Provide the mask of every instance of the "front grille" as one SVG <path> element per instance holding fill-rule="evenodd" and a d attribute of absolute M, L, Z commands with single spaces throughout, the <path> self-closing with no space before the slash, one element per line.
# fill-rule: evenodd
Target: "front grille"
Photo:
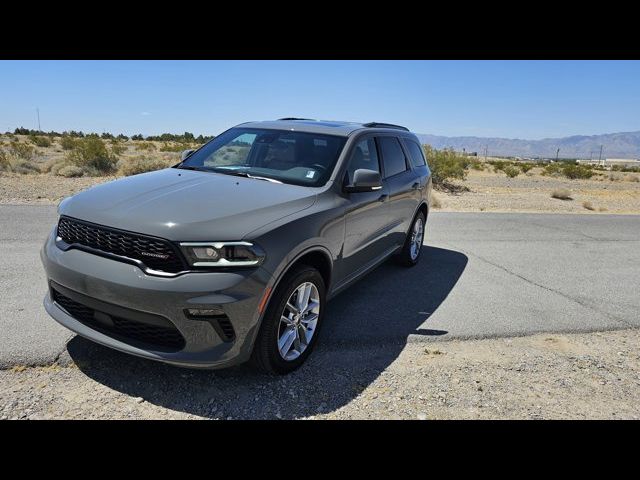
<path fill-rule="evenodd" d="M 76 320 L 93 329 L 101 332 L 125 343 L 142 348 L 148 348 L 153 350 L 171 352 L 181 350 L 185 345 L 185 340 L 175 327 L 154 325 L 103 313 L 82 304 L 62 294 L 52 287 L 53 300 Z"/>
<path fill-rule="evenodd" d="M 60 217 L 57 234 L 67 244 L 87 247 L 107 253 L 140 261 L 150 269 L 172 273 L 176 273 L 185 270 L 185 266 L 180 255 L 175 247 L 169 241 L 102 226 L 66 217 Z"/>

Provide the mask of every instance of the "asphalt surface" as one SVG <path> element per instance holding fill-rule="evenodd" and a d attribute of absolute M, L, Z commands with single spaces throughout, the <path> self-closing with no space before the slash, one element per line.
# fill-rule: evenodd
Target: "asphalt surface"
<path fill-rule="evenodd" d="M 423 258 L 416 268 L 406 269 L 387 262 L 330 302 L 318 349 L 327 353 L 337 349 L 378 346 L 386 364 L 394 359 L 406 342 L 434 341 L 457 338 L 516 336 L 540 332 L 573 332 L 640 327 L 640 216 L 467 213 L 431 213 L 427 226 Z M 4 299 L 0 306 L 0 366 L 48 364 L 62 357 L 74 356 L 73 350 L 91 343 L 73 339 L 74 335 L 49 318 L 42 306 L 46 283 L 39 257 L 39 249 L 56 219 L 55 208 L 50 206 L 4 206 L 0 207 L 0 286 Z"/>

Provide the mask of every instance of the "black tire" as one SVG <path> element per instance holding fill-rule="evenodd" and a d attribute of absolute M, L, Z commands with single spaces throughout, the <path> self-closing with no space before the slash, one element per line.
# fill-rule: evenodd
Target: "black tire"
<path fill-rule="evenodd" d="M 300 367 L 310 354 L 316 344 L 324 316 L 326 301 L 326 289 L 324 281 L 318 270 L 310 266 L 300 265 L 292 268 L 279 283 L 269 303 L 256 340 L 252 354 L 251 361 L 254 367 L 266 373 L 280 375 L 289 373 Z M 299 286 L 306 282 L 312 282 L 318 289 L 320 309 L 316 326 L 314 333 L 305 350 L 294 360 L 285 360 L 281 355 L 278 348 L 278 334 L 280 323 L 280 318 L 289 298 Z"/>
<path fill-rule="evenodd" d="M 416 258 L 412 257 L 411 251 L 412 241 L 412 235 L 416 222 L 420 221 L 422 222 L 423 230 L 422 238 L 424 239 L 424 231 L 426 224 L 426 219 L 423 212 L 418 212 L 418 213 L 411 224 L 405 242 L 401 251 L 396 258 L 401 265 L 408 267 L 412 267 L 418 264 L 421 257 L 422 247 L 418 252 Z"/>

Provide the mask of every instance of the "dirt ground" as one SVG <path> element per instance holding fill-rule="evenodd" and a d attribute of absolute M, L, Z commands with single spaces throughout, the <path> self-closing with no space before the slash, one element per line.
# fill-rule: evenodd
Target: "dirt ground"
<path fill-rule="evenodd" d="M 605 172 L 588 180 L 575 180 L 545 176 L 541 175 L 542 168 L 535 168 L 526 174 L 521 174 L 514 178 L 509 178 L 502 172 L 497 173 L 485 171 L 469 170 L 466 181 L 458 183 L 467 187 L 470 191 L 457 194 L 435 192 L 441 203 L 443 211 L 459 211 L 476 212 L 480 211 L 509 212 L 581 213 L 594 214 L 604 212 L 608 213 L 635 214 L 640 213 L 640 180 L 640 173 Z M 567 189 L 571 192 L 571 200 L 562 200 L 550 197 L 554 190 Z M 592 210 L 586 209 L 583 202 L 590 202 Z"/>
<path fill-rule="evenodd" d="M 502 339 L 408 343 L 397 359 L 367 384 L 362 383 L 363 376 L 356 371 L 343 368 L 346 362 L 376 362 L 375 350 L 320 351 L 301 369 L 285 377 L 263 376 L 243 367 L 221 371 L 189 371 L 141 360 L 98 347 L 91 357 L 76 355 L 75 363 L 69 358 L 49 367 L 16 367 L 0 372 L 0 419 L 242 419 L 246 418 L 397 419 L 640 419 L 640 330 L 580 334 L 548 334 Z"/>

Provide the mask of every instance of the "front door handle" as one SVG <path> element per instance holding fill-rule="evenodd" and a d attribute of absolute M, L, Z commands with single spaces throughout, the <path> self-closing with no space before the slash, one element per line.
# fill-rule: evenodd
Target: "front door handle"
<path fill-rule="evenodd" d="M 379 203 L 380 202 L 384 202 L 388 199 L 388 195 L 386 194 L 384 194 L 382 195 L 378 198 Z"/>

